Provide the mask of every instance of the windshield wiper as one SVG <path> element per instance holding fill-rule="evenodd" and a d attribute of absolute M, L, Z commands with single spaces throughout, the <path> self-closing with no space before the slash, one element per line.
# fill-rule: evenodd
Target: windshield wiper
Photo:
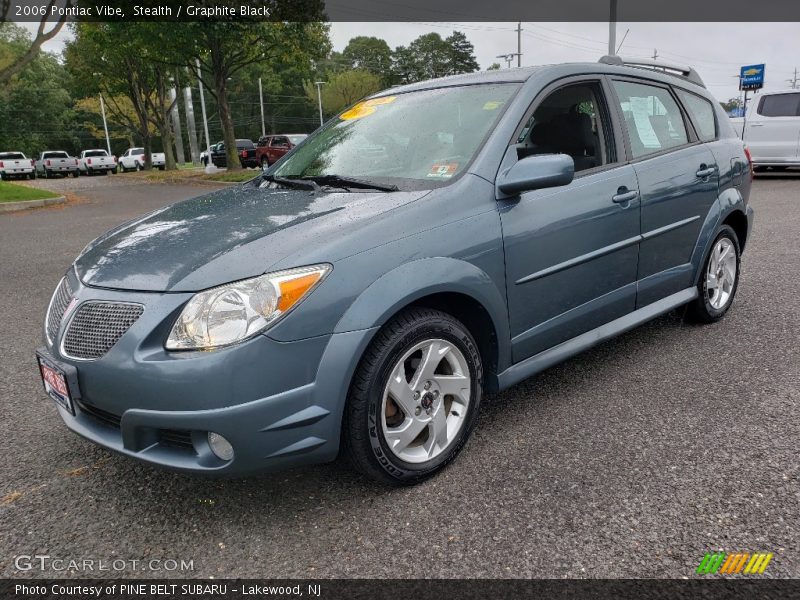
<path fill-rule="evenodd" d="M 387 192 L 399 191 L 398 186 L 380 184 L 367 180 L 357 178 L 328 174 L 329 175 L 311 176 L 304 176 L 301 180 L 308 181 L 312 181 L 322 186 L 340 187 L 347 190 L 348 188 L 371 189 Z"/>
<path fill-rule="evenodd" d="M 306 179 L 292 178 L 283 177 L 272 175 L 263 175 L 264 180 L 288 187 L 297 189 L 318 190 L 319 186 L 315 181 Z"/>

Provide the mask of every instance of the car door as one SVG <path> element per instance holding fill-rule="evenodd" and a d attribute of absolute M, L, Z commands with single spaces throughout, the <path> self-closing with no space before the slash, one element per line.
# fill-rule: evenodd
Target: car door
<path fill-rule="evenodd" d="M 771 164 L 792 163 L 797 162 L 800 140 L 800 91 L 766 95 L 760 98 L 752 115 L 748 115 L 745 126 L 744 140 L 747 144 L 756 163 Z"/>
<path fill-rule="evenodd" d="M 607 82 L 602 76 L 566 80 L 544 91 L 529 109 L 530 117 L 520 124 L 517 134 L 504 159 L 503 169 L 522 157 L 534 154 L 567 153 L 575 160 L 576 176 L 568 186 L 531 191 L 499 202 L 505 249 L 507 295 L 514 362 L 520 361 L 634 310 L 640 225 L 638 189 L 634 168 L 624 163 L 620 126 L 609 107 Z"/>
<path fill-rule="evenodd" d="M 271 159 L 272 162 L 276 161 L 286 154 L 288 151 L 288 139 L 284 136 L 277 136 L 272 138 L 271 145 L 272 154 Z"/>
<path fill-rule="evenodd" d="M 636 171 L 641 197 L 641 243 L 639 252 L 637 308 L 692 286 L 693 268 L 690 261 L 701 227 L 718 194 L 720 170 L 713 152 L 698 137 L 672 89 L 667 85 L 645 80 L 613 78 L 613 86 L 616 96 L 616 105 L 625 123 L 627 151 Z"/>

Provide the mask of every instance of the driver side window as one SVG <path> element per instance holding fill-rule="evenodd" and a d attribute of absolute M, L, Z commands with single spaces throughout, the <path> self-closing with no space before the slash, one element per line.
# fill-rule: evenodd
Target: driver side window
<path fill-rule="evenodd" d="M 614 162 L 611 128 L 599 83 L 578 83 L 565 86 L 551 93 L 539 104 L 522 129 L 515 143 L 518 159 L 539 154 L 567 154 L 573 158 L 576 172 L 592 169 Z"/>

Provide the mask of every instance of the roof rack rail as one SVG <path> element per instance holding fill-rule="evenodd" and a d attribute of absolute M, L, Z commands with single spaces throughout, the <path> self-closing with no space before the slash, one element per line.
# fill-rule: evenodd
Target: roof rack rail
<path fill-rule="evenodd" d="M 700 86 L 706 88 L 705 84 L 697 72 L 691 67 L 647 59 L 631 58 L 625 58 L 618 56 L 613 56 L 605 55 L 599 59 L 599 63 L 622 66 L 628 66 L 652 70 L 680 77 Z"/>

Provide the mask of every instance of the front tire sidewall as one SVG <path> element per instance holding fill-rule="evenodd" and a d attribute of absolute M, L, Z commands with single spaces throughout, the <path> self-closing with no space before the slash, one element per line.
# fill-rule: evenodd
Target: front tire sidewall
<path fill-rule="evenodd" d="M 444 315 L 442 319 L 435 314 L 418 321 L 395 337 L 383 348 L 374 364 L 380 365 L 371 374 L 366 398 L 367 408 L 363 425 L 368 431 L 364 439 L 370 450 L 365 453 L 383 473 L 382 479 L 394 485 L 408 485 L 416 483 L 432 475 L 454 459 L 465 443 L 477 419 L 482 392 L 482 381 L 483 375 L 481 358 L 475 341 L 466 329 L 457 321 Z M 385 387 L 396 363 L 409 348 L 426 339 L 444 339 L 452 343 L 462 352 L 468 363 L 471 380 L 471 395 L 467 414 L 458 436 L 446 450 L 430 461 L 423 463 L 406 463 L 391 452 L 384 437 L 381 416 Z"/>
<path fill-rule="evenodd" d="M 724 225 L 710 246 L 710 250 L 703 265 L 699 286 L 700 297 L 699 299 L 699 315 L 702 320 L 709 322 L 717 321 L 723 317 L 728 311 L 732 305 L 737 292 L 740 279 L 740 268 L 741 254 L 737 236 L 731 227 Z M 711 259 L 711 253 L 718 243 L 723 237 L 729 239 L 733 245 L 736 256 L 736 274 L 733 288 L 727 302 L 721 308 L 717 309 L 712 306 L 708 295 L 707 280 L 707 275 L 709 263 Z"/>

